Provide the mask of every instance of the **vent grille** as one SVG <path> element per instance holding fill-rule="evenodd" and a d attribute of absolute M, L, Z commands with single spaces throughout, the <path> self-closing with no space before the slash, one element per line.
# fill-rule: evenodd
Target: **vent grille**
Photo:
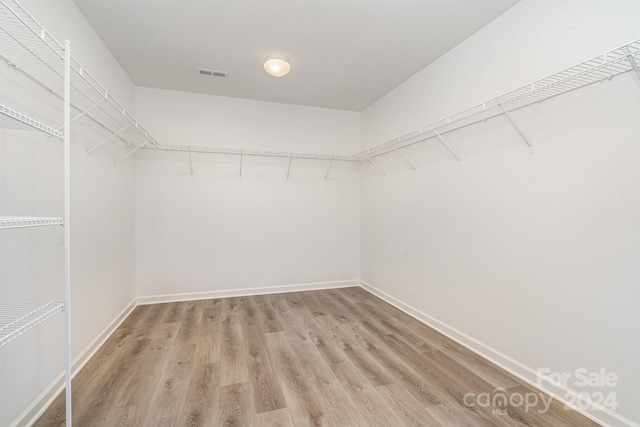
<path fill-rule="evenodd" d="M 196 71 L 198 75 L 206 76 L 211 77 L 220 77 L 224 78 L 228 76 L 228 72 L 212 70 L 200 68 L 196 68 Z"/>

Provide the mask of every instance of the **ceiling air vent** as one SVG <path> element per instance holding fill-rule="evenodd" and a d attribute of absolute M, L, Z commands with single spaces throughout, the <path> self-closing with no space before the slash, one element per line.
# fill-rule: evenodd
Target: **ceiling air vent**
<path fill-rule="evenodd" d="M 198 75 L 206 76 L 211 77 L 227 77 L 228 73 L 228 72 L 219 71 L 211 70 L 200 68 L 196 68 L 196 71 Z"/>

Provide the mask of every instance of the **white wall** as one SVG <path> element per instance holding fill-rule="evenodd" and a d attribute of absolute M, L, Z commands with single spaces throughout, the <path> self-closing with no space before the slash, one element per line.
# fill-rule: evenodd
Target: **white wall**
<path fill-rule="evenodd" d="M 79 122 L 72 133 L 72 319 L 73 355 L 77 356 L 135 297 L 135 286 L 134 181 L 133 162 L 115 167 L 112 161 L 123 150 L 115 146 L 87 157 L 85 148 L 100 141 L 104 134 L 89 129 L 86 122 Z M 62 144 L 54 139 L 48 140 L 40 133 L 0 130 L 0 215 L 25 215 L 62 216 Z M 10 425 L 64 369 L 64 316 L 60 314 L 0 349 L 0 425 Z M 5 231 L 0 236 L 0 297 L 2 301 L 63 300 L 63 229 L 40 229 Z M 72 1 L 21 0 L 22 5 L 58 40 L 71 39 L 72 53 L 128 110 L 133 110 L 135 94 L 133 84 L 78 10 Z M 62 124 L 61 104 L 51 96 L 16 73 L 3 66 L 0 78 L 2 102 L 20 111 L 45 120 L 55 126 Z"/>
<path fill-rule="evenodd" d="M 640 409 L 637 404 L 640 350 L 634 326 L 639 324 L 640 249 L 640 170 L 635 162 L 640 154 L 637 122 L 640 112 L 640 83 L 635 75 L 629 74 L 513 113 L 536 147 L 533 154 L 502 116 L 447 136 L 451 144 L 463 157 L 460 165 L 444 147 L 433 141 L 406 151 L 409 158 L 420 166 L 417 172 L 410 171 L 402 160 L 390 154 L 380 164 L 389 171 L 384 178 L 371 168 L 364 169 L 362 185 L 361 253 L 362 279 L 376 287 L 533 368 L 549 368 L 555 371 L 604 368 L 618 375 L 618 413 L 640 423 Z M 636 16 L 640 16 L 639 1 L 525 0 L 363 112 L 363 144 L 365 148 L 397 136 L 640 37 Z"/>
<path fill-rule="evenodd" d="M 359 261 L 359 169 L 357 164 L 334 163 L 328 179 L 324 180 L 328 162 L 294 160 L 287 180 L 288 159 L 243 158 L 243 177 L 239 177 L 239 157 L 193 154 L 193 173 L 192 177 L 187 153 L 162 153 L 145 151 L 136 158 L 137 272 L 138 295 L 143 296 L 242 289 L 306 283 L 358 279 Z M 191 145 L 334 154 L 353 154 L 360 146 L 360 117 L 358 113 L 145 88 L 136 88 L 136 116 L 164 144 Z"/>

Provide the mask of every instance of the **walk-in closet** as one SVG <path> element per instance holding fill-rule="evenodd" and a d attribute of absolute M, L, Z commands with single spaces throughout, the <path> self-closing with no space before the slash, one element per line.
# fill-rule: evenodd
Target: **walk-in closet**
<path fill-rule="evenodd" d="M 640 2 L 632 0 L 344 1 L 290 1 L 0 0 L 0 426 L 134 426 L 640 426 L 639 384 L 640 271 Z"/>

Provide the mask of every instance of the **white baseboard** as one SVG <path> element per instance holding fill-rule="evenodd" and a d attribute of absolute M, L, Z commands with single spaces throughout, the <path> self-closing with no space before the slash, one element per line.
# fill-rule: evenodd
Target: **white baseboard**
<path fill-rule="evenodd" d="M 347 280 L 343 281 L 320 282 L 300 284 L 240 289 L 236 290 L 218 290 L 214 291 L 172 294 L 147 296 L 142 296 L 137 298 L 137 305 L 143 305 L 161 303 L 188 301 L 196 300 L 222 298 L 243 296 L 262 295 L 293 292 L 316 290 L 329 289 L 360 286 L 359 280 Z"/>
<path fill-rule="evenodd" d="M 24 412 L 12 423 L 10 427 L 23 427 L 32 426 L 64 389 L 65 385 L 65 374 L 63 371 Z M 125 307 L 108 326 L 98 334 L 72 362 L 72 377 L 74 377 L 86 364 L 127 317 L 136 306 L 136 300 L 134 299 Z"/>
<path fill-rule="evenodd" d="M 568 393 L 574 397 L 578 396 L 577 392 L 566 387 L 554 384 L 546 380 L 542 385 L 538 384 L 538 376 L 536 370 L 475 339 L 468 335 L 398 299 L 364 281 L 360 281 L 360 286 L 364 289 L 409 315 L 453 340 L 494 364 L 509 372 L 530 385 L 553 397 L 557 400 L 603 426 L 615 426 L 640 427 L 640 425 L 606 408 L 585 410 L 571 405 L 564 397 Z M 586 402 L 590 408 L 597 408 L 596 404 L 592 402 Z"/>

